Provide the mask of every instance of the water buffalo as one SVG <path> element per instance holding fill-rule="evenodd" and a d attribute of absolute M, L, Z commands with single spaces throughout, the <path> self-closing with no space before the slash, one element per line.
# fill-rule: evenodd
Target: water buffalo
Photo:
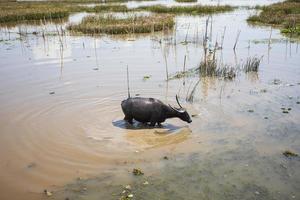
<path fill-rule="evenodd" d="M 164 103 L 157 99 L 152 98 L 132 97 L 122 101 L 121 105 L 123 112 L 125 115 L 124 120 L 131 124 L 133 123 L 133 119 L 140 122 L 145 123 L 150 122 L 150 126 L 155 126 L 156 122 L 159 125 L 167 119 L 177 117 L 186 122 L 191 123 L 192 121 L 189 115 L 185 109 L 181 107 L 176 94 L 176 99 L 178 104 L 180 108 L 176 108 L 169 105 L 164 104 Z"/>

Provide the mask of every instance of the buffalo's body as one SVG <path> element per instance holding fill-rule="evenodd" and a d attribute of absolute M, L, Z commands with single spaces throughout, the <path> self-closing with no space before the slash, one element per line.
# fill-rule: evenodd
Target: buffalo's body
<path fill-rule="evenodd" d="M 163 122 L 168 118 L 177 117 L 181 119 L 190 123 L 191 121 L 190 117 L 189 116 L 186 111 L 181 111 L 171 107 L 163 103 L 159 100 L 152 98 L 133 97 L 135 98 L 129 98 L 123 101 L 122 100 L 121 106 L 123 111 L 125 115 L 124 119 L 130 123 L 132 124 L 132 120 L 134 119 L 139 122 L 146 123 L 150 122 L 151 126 L 154 126 L 156 123 L 159 124 Z"/>

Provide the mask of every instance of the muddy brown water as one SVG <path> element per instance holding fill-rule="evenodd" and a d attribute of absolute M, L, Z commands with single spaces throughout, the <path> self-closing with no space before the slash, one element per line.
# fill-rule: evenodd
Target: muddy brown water
<path fill-rule="evenodd" d="M 198 76 L 186 78 L 183 86 L 183 79 L 166 81 L 166 62 L 170 76 L 183 68 L 184 55 L 187 55 L 186 69 L 197 67 L 203 55 L 201 42 L 207 16 L 176 16 L 176 32 L 109 37 L 67 36 L 63 38 L 64 47 L 62 52 L 58 36 L 48 36 L 45 41 L 40 35 L 29 35 L 20 41 L 17 28 L 1 29 L 0 60 L 0 199 L 119 199 L 126 185 L 130 185 L 134 199 L 300 199 L 300 169 L 299 158 L 285 158 L 281 153 L 288 149 L 300 154 L 300 104 L 300 76 L 298 42 L 281 35 L 278 30 L 273 29 L 271 48 L 267 47 L 270 31 L 270 27 L 254 27 L 247 24 L 245 20 L 254 10 L 239 9 L 233 12 L 213 16 L 213 40 L 221 37 L 225 25 L 226 29 L 223 52 L 218 51 L 218 59 L 229 65 L 235 66 L 245 61 L 250 56 L 264 56 L 258 72 L 246 74 L 242 72 L 231 82 L 216 78 L 202 78 L 196 87 L 193 102 L 189 103 L 184 100 L 198 80 Z M 177 119 L 167 120 L 162 127 L 152 129 L 136 124 L 131 128 L 124 122 L 120 102 L 127 97 L 126 65 L 129 66 L 131 95 L 154 97 L 176 106 L 175 94 L 179 94 L 181 102 L 193 116 L 193 123 L 187 124 Z M 139 168 L 144 172 L 144 176 L 136 177 L 131 174 L 133 168 Z M 236 52 L 232 50 L 238 29 L 241 33 Z M 30 31 L 41 30 L 40 26 L 21 25 Z M 43 192 L 44 188 L 54 193 L 51 197 L 46 197 Z M 288 114 L 282 113 L 282 107 L 291 109 Z M 76 22 L 84 14 L 72 16 Z M 177 45 L 173 45 L 170 41 L 176 37 Z M 48 26 L 49 30 L 55 30 L 55 26 Z"/>

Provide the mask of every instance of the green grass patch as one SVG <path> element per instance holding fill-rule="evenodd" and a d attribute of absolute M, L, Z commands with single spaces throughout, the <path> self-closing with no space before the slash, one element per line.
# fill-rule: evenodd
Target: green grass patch
<path fill-rule="evenodd" d="M 278 26 L 281 28 L 281 32 L 283 33 L 287 33 L 296 35 L 300 36 L 300 0 L 291 0 L 283 2 L 274 4 L 267 6 L 262 7 L 262 11 L 257 15 L 253 15 L 246 20 L 250 23 L 255 23 L 259 24 L 268 25 Z"/>
<path fill-rule="evenodd" d="M 156 31 L 160 31 L 174 27 L 174 15 L 159 14 L 161 15 L 156 14 L 149 16 L 131 16 L 124 18 L 118 18 L 111 15 L 107 16 L 88 16 L 84 18 L 80 24 L 72 24 L 67 27 L 68 30 L 72 32 L 87 34 L 97 34 L 101 33 L 110 34 L 119 34 L 142 33 L 148 33 Z"/>
<path fill-rule="evenodd" d="M 230 6 L 227 5 L 223 6 L 203 6 L 199 5 L 191 6 L 175 6 L 169 7 L 161 5 L 155 5 L 153 6 L 146 6 L 138 7 L 138 9 L 149 11 L 157 13 L 163 13 L 182 14 L 207 14 L 223 12 L 232 11 L 234 8 Z"/>

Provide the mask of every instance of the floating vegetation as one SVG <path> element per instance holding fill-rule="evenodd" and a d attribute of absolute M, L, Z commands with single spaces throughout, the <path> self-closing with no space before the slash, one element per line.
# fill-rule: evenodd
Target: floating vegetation
<path fill-rule="evenodd" d="M 269 25 L 276 25 L 281 27 L 281 32 L 291 34 L 296 36 L 300 36 L 300 1 L 298 0 L 287 0 L 287 1 L 279 3 L 277 3 L 267 6 L 262 7 L 262 11 L 259 15 L 255 15 L 248 18 L 247 21 L 251 23 L 259 23 Z"/>
<path fill-rule="evenodd" d="M 145 75 L 143 78 L 144 82 L 145 81 L 151 78 L 151 75 Z"/>
<path fill-rule="evenodd" d="M 169 7 L 161 5 L 155 5 L 153 6 L 146 6 L 138 7 L 137 9 L 149 11 L 159 13 L 164 13 L 183 14 L 207 14 L 223 12 L 231 11 L 235 8 L 234 7 L 226 5 L 224 6 L 204 6 L 200 5 L 188 6 L 175 6 Z"/>
<path fill-rule="evenodd" d="M 133 174 L 137 176 L 140 175 L 144 175 L 144 173 L 139 169 L 138 168 L 134 168 L 132 172 Z"/>
<path fill-rule="evenodd" d="M 283 155 L 287 157 L 298 157 L 298 154 L 289 150 L 287 150 L 283 152 Z"/>
<path fill-rule="evenodd" d="M 243 69 L 246 73 L 251 72 L 257 72 L 259 68 L 261 60 L 263 59 L 261 58 L 253 57 L 249 57 L 243 65 Z"/>
<path fill-rule="evenodd" d="M 80 24 L 72 24 L 67 27 L 67 29 L 74 32 L 78 32 L 86 34 L 97 34 L 101 33 L 112 34 L 118 34 L 141 33 L 148 33 L 156 31 L 160 31 L 172 28 L 174 25 L 174 15 L 159 15 L 153 15 L 145 17 L 146 16 L 131 16 L 124 18 L 118 18 L 111 15 L 107 16 L 88 16 L 84 18 Z"/>

